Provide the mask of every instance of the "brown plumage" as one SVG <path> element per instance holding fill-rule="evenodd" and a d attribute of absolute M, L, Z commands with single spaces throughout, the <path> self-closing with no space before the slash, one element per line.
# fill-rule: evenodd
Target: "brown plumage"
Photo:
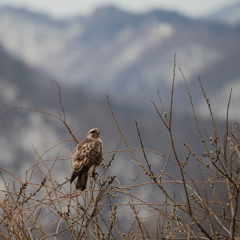
<path fill-rule="evenodd" d="M 98 128 L 93 128 L 88 132 L 87 137 L 78 144 L 76 148 L 75 153 L 73 160 L 72 174 L 70 182 L 71 184 L 77 176 L 76 190 L 77 189 L 78 189 L 82 191 L 86 189 L 87 181 L 88 177 L 91 177 L 94 172 L 95 168 L 100 165 L 103 159 L 102 146 L 102 141 L 100 138 L 100 132 Z"/>

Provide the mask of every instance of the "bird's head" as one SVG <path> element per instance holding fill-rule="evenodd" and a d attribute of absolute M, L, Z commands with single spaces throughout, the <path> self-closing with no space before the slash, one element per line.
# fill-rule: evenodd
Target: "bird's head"
<path fill-rule="evenodd" d="M 87 138 L 94 138 L 95 139 L 100 138 L 100 130 L 97 128 L 92 128 L 94 129 L 90 129 L 87 135 Z"/>

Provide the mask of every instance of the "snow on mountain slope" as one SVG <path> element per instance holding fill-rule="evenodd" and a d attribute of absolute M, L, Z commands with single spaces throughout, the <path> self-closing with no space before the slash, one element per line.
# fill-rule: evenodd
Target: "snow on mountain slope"
<path fill-rule="evenodd" d="M 160 83 L 170 84 L 172 77 L 173 56 L 176 52 L 178 56 L 178 63 L 184 70 L 186 77 L 190 78 L 217 60 L 223 58 L 230 45 L 234 45 L 240 33 L 220 25 L 203 23 L 183 17 L 175 13 L 160 11 L 154 11 L 143 14 L 132 14 L 124 12 L 112 7 L 99 8 L 90 15 L 83 19 L 67 20 L 53 20 L 47 16 L 28 12 L 24 10 L 5 8 L 0 8 L 0 42 L 6 49 L 16 56 L 22 59 L 29 65 L 40 68 L 56 76 L 64 82 L 73 84 L 82 85 L 94 92 L 104 92 L 108 91 L 127 95 L 135 91 L 143 90 L 148 93 L 159 86 Z"/>

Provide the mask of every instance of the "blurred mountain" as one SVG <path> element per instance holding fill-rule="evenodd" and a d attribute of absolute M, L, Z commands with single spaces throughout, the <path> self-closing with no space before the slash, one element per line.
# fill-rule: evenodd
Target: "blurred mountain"
<path fill-rule="evenodd" d="M 157 96 L 158 88 L 166 109 L 168 111 L 173 68 L 173 55 L 177 52 L 177 67 L 180 66 L 188 82 L 196 109 L 200 119 L 204 119 L 209 117 L 205 101 L 197 80 L 200 75 L 206 93 L 212 104 L 215 116 L 221 119 L 225 119 L 230 89 L 233 88 L 230 118 L 236 121 L 240 118 L 240 114 L 235 110 L 239 100 L 239 90 L 240 70 L 239 65 L 240 55 L 239 46 L 240 28 L 228 26 L 223 24 L 189 19 L 176 13 L 158 10 L 140 14 L 133 14 L 122 11 L 114 7 L 104 7 L 97 9 L 90 15 L 86 17 L 77 17 L 69 19 L 55 20 L 46 15 L 9 7 L 0 7 L 0 42 L 2 46 L 0 50 L 1 109 L 19 106 L 53 113 L 57 115 L 61 109 L 58 100 L 57 85 L 50 80 L 55 79 L 61 84 L 63 101 L 68 121 L 77 137 L 81 139 L 85 137 L 87 130 L 93 127 L 99 127 L 106 135 L 106 151 L 114 149 L 117 139 L 112 142 L 112 136 L 119 136 L 111 116 L 105 95 L 109 95 L 114 108 L 123 125 L 127 135 L 134 146 L 139 146 L 137 136 L 132 134 L 135 128 L 134 120 L 140 120 L 140 125 L 144 130 L 144 136 L 150 149 L 158 149 L 160 143 L 166 147 L 167 143 L 159 139 L 159 132 L 162 139 L 166 139 L 166 132 L 161 128 L 151 105 L 150 100 L 158 101 Z M 51 145 L 59 141 L 70 137 L 66 129 L 62 130 L 62 125 L 47 121 L 46 116 L 36 113 L 19 113 L 21 117 L 15 118 L 11 111 L 2 116 L 1 126 L 12 125 L 29 129 L 30 142 L 38 139 L 41 152 Z M 174 107 L 177 114 L 177 125 L 190 121 L 191 109 L 187 92 L 178 68 L 176 68 L 176 84 L 174 92 Z M 177 136 L 188 135 L 176 126 Z M 15 165 L 14 155 L 10 153 L 12 161 Z M 9 123 L 9 113 L 11 117 L 12 123 Z M 38 128 L 47 130 L 41 132 Z M 5 148 L 6 144 L 1 145 Z"/>
<path fill-rule="evenodd" d="M 202 76 L 206 70 L 214 69 L 218 62 L 225 61 L 231 52 L 237 51 L 239 46 L 240 28 L 232 27 L 221 24 L 190 19 L 177 13 L 158 10 L 152 11 L 142 14 L 134 14 L 122 11 L 114 7 L 106 7 L 98 8 L 90 16 L 61 20 L 55 20 L 46 15 L 30 12 L 26 10 L 7 7 L 1 7 L 0 12 L 0 43 L 17 58 L 21 59 L 30 66 L 39 68 L 55 76 L 60 81 L 67 85 L 81 86 L 88 90 L 91 95 L 100 95 L 111 94 L 116 100 L 141 104 L 152 99 L 153 93 L 158 89 L 162 90 L 162 97 L 167 98 L 166 93 L 170 91 L 173 66 L 173 55 L 177 52 L 177 65 L 181 67 L 188 81 L 192 81 L 198 75 Z M 233 78 L 227 78 L 228 82 L 237 78 L 240 74 L 240 70 L 236 69 L 231 74 Z M 181 74 L 176 74 L 177 85 L 182 82 Z"/>
<path fill-rule="evenodd" d="M 216 11 L 204 17 L 206 19 L 213 21 L 220 22 L 233 26 L 239 25 L 240 23 L 240 2 L 233 4 Z"/>

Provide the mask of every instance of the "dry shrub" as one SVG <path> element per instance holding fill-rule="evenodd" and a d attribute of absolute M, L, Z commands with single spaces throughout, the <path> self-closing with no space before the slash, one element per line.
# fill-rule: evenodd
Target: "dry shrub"
<path fill-rule="evenodd" d="M 226 115 L 225 133 L 221 140 L 214 118 L 209 100 L 206 95 L 199 79 L 200 86 L 211 116 L 214 135 L 210 136 L 199 124 L 188 85 L 183 74 L 182 74 L 188 93 L 195 123 L 204 151 L 199 154 L 192 149 L 190 140 L 186 142 L 182 139 L 182 146 L 187 154 L 183 160 L 178 153 L 172 128 L 174 87 L 176 62 L 174 57 L 174 67 L 170 106 L 167 113 L 159 94 L 160 104 L 160 109 L 152 102 L 155 109 L 169 135 L 169 151 L 167 155 L 144 148 L 144 142 L 137 121 L 136 128 L 141 148 L 137 149 L 131 148 L 114 114 L 109 98 L 108 99 L 109 107 L 120 135 L 119 142 L 109 159 L 102 164 L 102 173 L 96 180 L 92 181 L 88 191 L 76 191 L 70 187 L 68 179 L 61 183 L 57 183 L 54 179 L 53 169 L 60 161 L 71 161 L 71 156 L 67 158 L 44 159 L 45 154 L 66 141 L 59 143 L 45 151 L 41 156 L 36 152 L 38 161 L 19 178 L 4 169 L 1 169 L 1 178 L 6 188 L 0 190 L 1 194 L 0 207 L 1 239 L 139 239 L 240 239 L 239 197 L 240 159 L 240 145 L 239 130 L 236 123 L 228 124 L 228 114 L 231 96 L 230 94 Z M 141 170 L 138 177 L 147 176 L 148 182 L 134 183 L 124 187 L 115 175 L 111 175 L 109 169 L 115 158 L 125 150 L 131 154 L 130 164 L 137 165 Z M 62 112 L 57 115 L 24 108 L 14 108 L 46 114 L 55 118 L 67 128 L 72 139 L 67 141 L 73 141 L 78 142 L 67 123 L 61 100 L 60 88 L 57 83 L 59 90 L 59 99 Z M 135 193 L 142 190 L 146 186 L 154 186 L 155 191 L 166 200 L 153 203 L 140 197 Z M 148 156 L 149 151 L 165 160 L 161 172 L 155 171 Z M 187 166 L 193 163 L 197 164 L 201 180 L 196 180 L 195 175 Z M 174 178 L 166 172 L 171 163 L 179 172 L 179 178 Z M 33 175 L 40 175 L 41 182 L 33 182 Z M 119 145 L 122 140 L 128 149 L 119 150 Z M 141 210 L 145 211 L 149 214 L 141 215 Z M 12 184 L 5 179 L 14 179 Z M 142 152 L 142 157 L 138 158 L 138 152 Z"/>

